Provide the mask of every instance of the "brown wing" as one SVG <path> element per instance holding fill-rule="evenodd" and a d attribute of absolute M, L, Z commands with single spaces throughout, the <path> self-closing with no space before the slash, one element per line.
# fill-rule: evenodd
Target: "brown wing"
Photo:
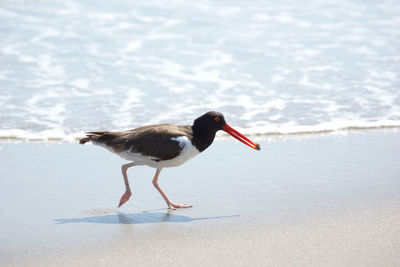
<path fill-rule="evenodd" d="M 182 135 L 186 136 L 191 140 L 193 135 L 191 126 L 182 126 L 170 124 L 162 124 L 158 125 L 154 125 L 146 126 L 127 131 L 115 132 L 89 132 L 87 136 L 89 140 L 103 143 L 108 146 L 112 147 L 115 152 L 121 152 L 127 150 L 137 153 L 137 152 L 147 156 L 152 156 L 162 160 L 172 159 L 178 155 L 182 149 L 179 145 L 178 141 L 171 140 L 171 138 L 177 137 Z"/>

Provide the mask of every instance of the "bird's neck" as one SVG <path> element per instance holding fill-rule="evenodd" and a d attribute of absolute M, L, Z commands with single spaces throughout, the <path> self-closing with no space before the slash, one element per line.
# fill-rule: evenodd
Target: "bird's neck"
<path fill-rule="evenodd" d="M 211 145 L 214 140 L 216 134 L 216 130 L 211 130 L 207 128 L 197 126 L 195 123 L 192 127 L 193 134 L 192 143 L 197 149 L 201 152 L 208 148 Z"/>

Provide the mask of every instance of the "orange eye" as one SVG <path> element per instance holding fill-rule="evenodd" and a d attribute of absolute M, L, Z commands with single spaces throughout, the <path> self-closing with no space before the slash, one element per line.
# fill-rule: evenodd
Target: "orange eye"
<path fill-rule="evenodd" d="M 220 117 L 217 116 L 214 118 L 216 122 L 219 122 L 220 121 Z"/>

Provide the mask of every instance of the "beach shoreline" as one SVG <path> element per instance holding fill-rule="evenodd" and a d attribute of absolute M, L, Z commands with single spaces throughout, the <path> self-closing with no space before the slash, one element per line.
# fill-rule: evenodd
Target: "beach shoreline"
<path fill-rule="evenodd" d="M 390 131 L 400 131 L 400 125 L 394 124 L 393 125 L 387 124 L 388 125 L 370 126 L 353 126 L 341 128 L 325 129 L 319 130 L 315 128 L 309 131 L 303 130 L 305 131 L 271 132 L 261 132 L 255 131 L 249 132 L 244 129 L 237 128 L 248 137 L 264 139 L 269 138 L 304 138 L 325 135 L 343 135 L 355 133 L 372 132 L 379 131 L 383 132 Z M 6 134 L 0 135 L 0 142 L 14 143 L 23 142 L 55 143 L 78 143 L 81 138 L 85 136 L 85 132 L 80 132 L 71 134 L 59 133 L 59 136 L 53 136 L 45 134 L 44 135 L 38 134 L 20 133 L 22 134 Z M 216 140 L 220 139 L 231 138 L 229 134 L 221 132 L 218 132 L 216 136 Z M 122 129 L 126 131 L 130 129 Z"/>

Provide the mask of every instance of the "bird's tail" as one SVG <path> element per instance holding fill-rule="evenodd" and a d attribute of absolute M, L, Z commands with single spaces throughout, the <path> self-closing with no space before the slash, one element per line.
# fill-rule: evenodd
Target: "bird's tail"
<path fill-rule="evenodd" d="M 96 141 L 107 132 L 87 132 L 87 137 L 83 138 L 82 137 L 79 141 L 80 144 L 85 144 L 87 142 L 92 141 Z"/>
<path fill-rule="evenodd" d="M 79 141 L 80 144 L 84 144 L 89 141 L 92 140 L 88 137 L 84 138 L 81 138 Z"/>

